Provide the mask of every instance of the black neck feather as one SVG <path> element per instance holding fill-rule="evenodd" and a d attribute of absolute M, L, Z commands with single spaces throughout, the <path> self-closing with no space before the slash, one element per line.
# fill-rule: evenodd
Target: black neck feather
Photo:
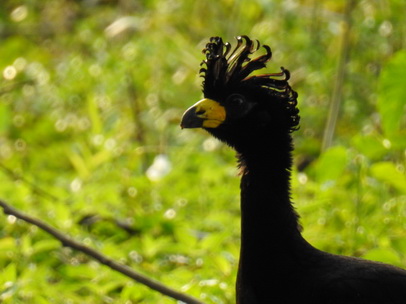
<path fill-rule="evenodd" d="M 261 240 L 269 240 L 271 235 L 281 239 L 285 242 L 290 242 L 282 236 L 300 234 L 299 223 L 299 218 L 293 207 L 290 197 L 290 180 L 292 161 L 292 141 L 291 136 L 288 132 L 279 138 L 274 137 L 272 142 L 265 144 L 263 140 L 256 144 L 252 143 L 239 151 L 239 161 L 242 172 L 241 187 L 241 201 L 242 223 L 243 229 L 252 229 L 248 235 L 243 235 L 243 237 L 249 237 L 253 235 L 264 235 L 269 236 Z M 250 224 L 253 222 L 257 223 L 256 225 Z"/>
<path fill-rule="evenodd" d="M 290 197 L 290 177 L 292 162 L 292 136 L 288 133 L 278 138 L 274 137 L 272 141 L 260 141 L 255 145 L 244 145 L 245 148 L 239 151 L 239 158 L 242 171 L 241 188 L 241 249 L 237 288 L 238 298 L 243 298 L 240 292 L 250 290 L 250 286 L 260 287 L 265 282 L 280 282 L 286 272 L 297 267 L 301 255 L 314 249 L 300 236 L 299 218 L 293 207 Z M 270 287 L 263 286 L 265 291 Z M 254 300 L 246 303 L 256 303 Z M 270 279 L 274 275 L 275 280 Z M 250 297 L 245 294 L 244 298 Z"/>

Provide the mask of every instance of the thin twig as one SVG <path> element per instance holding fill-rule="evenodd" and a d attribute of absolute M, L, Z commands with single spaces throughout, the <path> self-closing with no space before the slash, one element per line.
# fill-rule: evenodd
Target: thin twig
<path fill-rule="evenodd" d="M 61 232 L 44 222 L 36 218 L 27 215 L 4 202 L 5 201 L 0 200 L 0 206 L 2 207 L 5 214 L 12 215 L 17 218 L 36 226 L 48 233 L 60 241 L 63 246 L 69 247 L 81 252 L 93 258 L 112 269 L 117 271 L 134 280 L 148 287 L 165 295 L 188 304 L 204 304 L 204 303 L 192 297 L 179 292 L 172 289 L 135 271 L 131 268 L 125 265 L 119 263 L 105 256 L 99 252 L 76 241 L 70 238 Z"/>

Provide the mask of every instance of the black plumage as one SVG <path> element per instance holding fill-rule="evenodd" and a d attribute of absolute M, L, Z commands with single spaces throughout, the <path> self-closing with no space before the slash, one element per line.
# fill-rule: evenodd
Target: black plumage
<path fill-rule="evenodd" d="M 322 304 L 406 303 L 406 271 L 390 265 L 327 253 L 312 247 L 301 235 L 298 216 L 294 209 L 290 196 L 290 179 L 293 146 L 291 133 L 298 128 L 299 120 L 297 105 L 297 95 L 288 84 L 289 72 L 282 68 L 280 73 L 252 75 L 255 70 L 263 69 L 273 54 L 268 46 L 264 46 L 265 54 L 254 59 L 249 57 L 260 48 L 259 42 L 250 40 L 247 36 L 237 37 L 237 46 L 233 48 L 218 37 L 212 37 L 204 50 L 206 58 L 202 63 L 203 88 L 204 98 L 185 112 L 180 125 L 184 128 L 192 128 L 201 127 L 236 150 L 242 171 L 241 184 L 241 248 L 237 284 L 237 304 L 295 303 Z"/>

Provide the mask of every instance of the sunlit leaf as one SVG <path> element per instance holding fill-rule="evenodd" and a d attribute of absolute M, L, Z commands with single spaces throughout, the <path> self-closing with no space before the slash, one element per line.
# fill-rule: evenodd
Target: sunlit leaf
<path fill-rule="evenodd" d="M 5 268 L 1 270 L 1 280 L 4 284 L 6 282 L 15 283 L 17 276 L 17 268 L 15 264 L 13 263 L 8 264 Z"/>
<path fill-rule="evenodd" d="M 377 138 L 373 136 L 367 136 L 360 134 L 358 134 L 352 138 L 352 143 L 358 150 L 360 152 L 364 155 L 372 159 L 375 159 L 380 160 L 388 151 L 388 149 L 383 145 L 382 141 Z"/>
<path fill-rule="evenodd" d="M 61 243 L 58 241 L 54 239 L 44 239 L 46 240 L 41 240 L 32 245 L 33 250 L 33 254 L 39 254 L 44 252 L 48 252 L 56 249 L 61 247 Z"/>
<path fill-rule="evenodd" d="M 0 239 L 0 257 L 7 256 L 7 252 L 11 252 L 11 250 L 14 250 L 16 246 L 16 242 L 14 238 L 10 237 L 5 237 Z"/>
<path fill-rule="evenodd" d="M 397 169 L 395 165 L 391 162 L 380 162 L 372 165 L 370 169 L 373 176 L 378 179 L 397 189 L 399 191 L 406 193 L 406 175 L 402 172 Z"/>
<path fill-rule="evenodd" d="M 389 248 L 376 248 L 371 250 L 369 250 L 365 255 L 364 253 L 363 258 L 370 260 L 383 262 L 391 264 L 395 264 L 395 265 L 400 263 L 400 258 L 398 254 L 393 250 Z"/>
<path fill-rule="evenodd" d="M 322 154 L 315 165 L 315 172 L 317 180 L 321 182 L 332 181 L 337 180 L 343 172 L 347 165 L 348 153 L 345 147 L 341 146 L 337 146 L 331 148 Z"/>
<path fill-rule="evenodd" d="M 400 130 L 401 122 L 405 123 L 406 111 L 405 103 L 406 97 L 406 87 L 404 81 L 406 78 L 406 51 L 400 51 L 394 55 L 386 65 L 383 70 L 380 77 L 378 95 L 378 108 L 382 121 L 382 126 L 386 136 L 396 135 Z"/>

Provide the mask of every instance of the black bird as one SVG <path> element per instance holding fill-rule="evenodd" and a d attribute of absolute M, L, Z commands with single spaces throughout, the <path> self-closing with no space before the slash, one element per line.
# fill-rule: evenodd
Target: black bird
<path fill-rule="evenodd" d="M 389 303 L 406 304 L 406 271 L 391 265 L 327 253 L 314 248 L 302 237 L 297 215 L 290 198 L 290 180 L 293 147 L 291 133 L 298 128 L 299 118 L 297 106 L 297 93 L 289 86 L 289 71 L 281 67 L 281 73 L 251 75 L 254 71 L 264 68 L 272 55 L 270 48 L 264 44 L 265 54 L 254 59 L 249 57 L 261 47 L 258 41 L 253 41 L 245 36 L 237 37 L 237 44 L 235 48 L 218 37 L 212 37 L 203 51 L 206 56 L 200 71 L 204 79 L 203 84 L 204 99 L 192 106 L 184 114 L 181 123 L 181 128 L 202 128 L 236 150 L 242 173 L 241 182 L 241 248 L 236 290 L 238 304 L 296 303 L 319 304 L 360 304 Z"/>

